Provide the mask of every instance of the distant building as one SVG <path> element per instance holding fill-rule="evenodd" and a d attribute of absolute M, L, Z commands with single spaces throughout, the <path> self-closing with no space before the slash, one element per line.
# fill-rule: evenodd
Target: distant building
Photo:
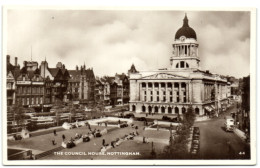
<path fill-rule="evenodd" d="M 23 105 L 25 107 L 32 107 L 36 109 L 36 111 L 40 111 L 42 108 L 43 103 L 44 99 L 44 80 L 42 76 L 40 74 L 40 69 L 38 69 L 38 63 L 24 61 L 24 65 L 22 69 L 21 68 L 20 73 L 16 80 L 16 94 L 17 104 Z M 30 66 L 28 68 L 27 64 L 28 65 Z"/>
<path fill-rule="evenodd" d="M 16 82 L 15 82 L 17 75 L 17 71 L 19 74 L 20 68 L 19 64 L 18 66 L 17 63 L 17 57 L 15 57 L 15 63 L 13 66 L 10 62 L 10 57 L 11 56 L 7 55 L 7 64 L 6 62 L 7 68 L 6 74 L 7 79 L 6 83 L 7 91 L 7 106 L 10 106 L 15 104 L 16 98 L 15 92 L 16 88 Z"/>
<path fill-rule="evenodd" d="M 104 90 L 104 85 L 102 81 L 100 80 L 102 79 L 96 78 L 95 89 L 95 102 L 98 103 L 104 104 L 104 97 L 105 99 Z"/>
<path fill-rule="evenodd" d="M 243 78 L 242 97 L 242 126 L 243 130 L 247 130 L 249 134 L 250 132 L 250 76 L 246 77 Z"/>
<path fill-rule="evenodd" d="M 127 76 L 123 73 L 124 74 L 116 74 L 115 77 L 115 81 L 117 84 L 117 94 L 118 100 L 116 101 L 120 104 L 124 104 L 129 102 L 129 81 Z"/>
<path fill-rule="evenodd" d="M 69 84 L 69 90 L 71 97 L 72 100 L 80 100 L 78 101 L 82 104 L 93 104 L 95 100 L 95 76 L 93 70 L 94 69 L 86 69 L 85 65 L 78 69 L 78 66 L 76 66 L 76 70 L 69 70 L 70 77 Z"/>
<path fill-rule="evenodd" d="M 130 74 L 138 73 L 138 72 L 135 67 L 133 63 L 131 67 L 128 71 L 128 76 L 130 76 Z"/>
<path fill-rule="evenodd" d="M 68 97 L 69 93 L 67 92 L 68 82 L 70 78 L 69 72 L 68 71 L 65 67 L 65 65 L 60 62 L 58 62 L 55 68 L 52 68 L 48 67 L 48 65 L 47 61 L 43 61 L 41 64 L 40 69 L 41 76 L 44 78 L 45 82 L 45 99 L 44 103 L 47 104 L 55 104 L 61 102 L 67 102 L 69 101 Z"/>

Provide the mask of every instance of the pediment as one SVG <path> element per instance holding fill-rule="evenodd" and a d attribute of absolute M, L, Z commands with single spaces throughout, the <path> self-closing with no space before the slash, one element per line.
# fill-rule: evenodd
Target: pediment
<path fill-rule="evenodd" d="M 178 75 L 166 73 L 158 73 L 156 74 L 155 74 L 147 76 L 142 77 L 141 79 L 187 79 L 186 77 Z"/>

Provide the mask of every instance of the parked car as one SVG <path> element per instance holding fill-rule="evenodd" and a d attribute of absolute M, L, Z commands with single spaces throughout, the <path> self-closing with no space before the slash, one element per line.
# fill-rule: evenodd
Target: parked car
<path fill-rule="evenodd" d="M 194 127 L 193 132 L 195 134 L 200 134 L 200 130 L 199 127 Z"/>
<path fill-rule="evenodd" d="M 197 155 L 198 154 L 198 150 L 196 149 L 192 149 L 191 152 L 192 155 Z"/>
<path fill-rule="evenodd" d="M 127 113 L 129 114 L 124 115 L 124 118 L 134 118 L 136 116 L 132 113 Z"/>
<path fill-rule="evenodd" d="M 199 140 L 200 138 L 199 134 L 193 134 L 193 140 Z"/>
<path fill-rule="evenodd" d="M 199 144 L 192 144 L 192 147 L 190 148 L 195 149 L 199 150 Z"/>
<path fill-rule="evenodd" d="M 192 140 L 192 144 L 198 144 L 199 146 L 200 142 L 199 140 L 198 140 Z"/>
<path fill-rule="evenodd" d="M 145 117 L 139 117 L 141 118 L 137 118 L 137 121 L 147 121 Z"/>

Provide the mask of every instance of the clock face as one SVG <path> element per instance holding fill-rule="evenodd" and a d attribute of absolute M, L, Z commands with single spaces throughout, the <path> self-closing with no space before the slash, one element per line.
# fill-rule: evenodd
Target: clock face
<path fill-rule="evenodd" d="M 179 39 L 183 42 L 185 39 L 185 37 L 183 36 Z"/>

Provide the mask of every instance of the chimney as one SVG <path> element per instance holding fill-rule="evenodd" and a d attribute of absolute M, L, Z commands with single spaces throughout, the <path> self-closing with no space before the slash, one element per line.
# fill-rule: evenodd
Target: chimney
<path fill-rule="evenodd" d="M 19 58 L 15 57 L 15 66 L 17 66 L 17 63 L 18 59 Z"/>
<path fill-rule="evenodd" d="M 78 72 L 78 65 L 76 65 L 76 69 Z"/>
<path fill-rule="evenodd" d="M 27 61 L 24 61 L 24 67 L 27 67 Z"/>
<path fill-rule="evenodd" d="M 10 63 L 10 55 L 7 55 L 7 63 Z"/>

